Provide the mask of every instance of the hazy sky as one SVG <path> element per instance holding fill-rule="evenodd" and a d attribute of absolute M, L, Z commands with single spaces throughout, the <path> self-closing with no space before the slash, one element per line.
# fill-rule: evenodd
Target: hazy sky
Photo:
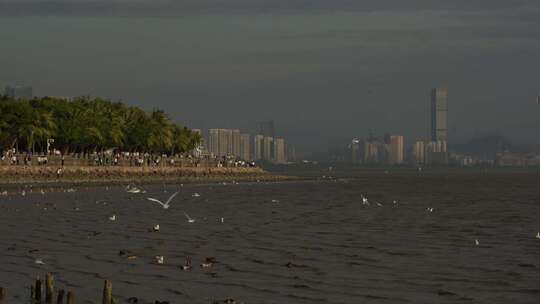
<path fill-rule="evenodd" d="M 306 146 L 323 145 L 355 136 L 365 136 L 368 132 L 404 134 L 408 142 L 427 135 L 429 92 L 431 86 L 448 85 L 450 94 L 450 127 L 454 136 L 462 137 L 495 132 L 520 139 L 540 140 L 540 106 L 534 102 L 540 82 L 540 1 L 518 0 L 372 0 L 126 0 L 118 1 L 86 0 L 0 0 L 0 85 L 16 82 L 31 84 L 37 95 L 71 96 L 88 94 L 122 100 L 148 109 L 163 108 L 177 121 L 194 128 L 233 127 L 252 130 L 258 120 L 274 118 L 278 132 L 293 142 Z"/>

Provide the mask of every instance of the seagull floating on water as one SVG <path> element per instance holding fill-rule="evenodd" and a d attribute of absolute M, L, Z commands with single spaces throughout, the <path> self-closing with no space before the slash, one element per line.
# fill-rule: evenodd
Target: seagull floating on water
<path fill-rule="evenodd" d="M 191 218 L 185 211 L 184 214 L 187 219 L 189 223 L 194 223 L 195 221 L 195 219 Z"/>
<path fill-rule="evenodd" d="M 434 208 L 430 207 L 431 208 L 426 208 L 426 211 L 429 212 L 433 212 Z"/>
<path fill-rule="evenodd" d="M 376 201 L 376 205 L 380 207 L 384 207 L 383 206 L 381 203 L 377 202 Z"/>
<path fill-rule="evenodd" d="M 113 215 L 109 217 L 110 222 L 111 221 L 115 221 L 116 219 L 116 215 Z"/>
<path fill-rule="evenodd" d="M 191 196 L 194 197 L 200 197 L 200 194 L 199 193 L 195 193 Z"/>
<path fill-rule="evenodd" d="M 161 205 L 164 209 L 168 209 L 172 200 L 179 192 L 176 192 L 170 196 L 165 203 L 155 198 L 147 198 L 147 200 L 155 202 Z"/>
<path fill-rule="evenodd" d="M 475 246 L 479 246 L 480 244 L 478 240 L 479 239 L 475 239 Z"/>
<path fill-rule="evenodd" d="M 180 268 L 183 270 L 191 270 L 192 268 L 192 262 L 191 257 L 187 256 L 189 257 L 186 257 L 185 265 L 181 266 Z"/>
<path fill-rule="evenodd" d="M 35 264 L 40 265 L 45 265 L 45 264 L 42 259 L 36 259 L 34 262 Z"/>
<path fill-rule="evenodd" d="M 369 201 L 368 201 L 367 197 L 366 197 L 362 195 L 362 199 L 363 205 L 369 205 Z"/>
<path fill-rule="evenodd" d="M 152 231 L 154 232 L 158 232 L 160 230 L 160 226 L 161 225 L 157 224 L 153 226 Z"/>
<path fill-rule="evenodd" d="M 164 264 L 164 256 L 155 256 L 155 261 L 156 263 L 162 265 L 160 264 Z"/>

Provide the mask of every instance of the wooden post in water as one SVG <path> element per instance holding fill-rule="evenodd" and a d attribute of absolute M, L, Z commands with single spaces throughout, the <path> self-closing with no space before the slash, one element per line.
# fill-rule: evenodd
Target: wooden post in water
<path fill-rule="evenodd" d="M 104 285 L 103 293 L 102 304 L 112 304 L 112 284 L 109 280 L 105 280 Z"/>
<path fill-rule="evenodd" d="M 6 292 L 4 288 L 0 287 L 0 302 L 4 300 L 6 296 Z"/>
<path fill-rule="evenodd" d="M 51 273 L 47 273 L 46 276 L 46 282 L 45 297 L 46 303 L 52 303 L 53 299 L 54 289 L 54 278 Z"/>
<path fill-rule="evenodd" d="M 72 292 L 68 292 L 67 295 L 67 304 L 75 304 L 75 298 L 73 293 Z"/>
<path fill-rule="evenodd" d="M 57 300 L 57 304 L 64 304 L 64 300 L 65 292 L 63 289 L 61 289 L 58 294 Z"/>
<path fill-rule="evenodd" d="M 40 278 L 39 277 L 36 279 L 35 286 L 35 302 L 37 303 L 41 303 L 42 301 L 42 282 Z"/>
<path fill-rule="evenodd" d="M 35 299 L 35 287 L 33 284 L 31 287 L 31 303 L 34 303 Z"/>

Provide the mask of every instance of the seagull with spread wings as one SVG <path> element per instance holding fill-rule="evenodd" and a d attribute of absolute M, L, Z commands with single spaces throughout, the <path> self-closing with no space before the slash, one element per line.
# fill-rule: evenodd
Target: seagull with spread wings
<path fill-rule="evenodd" d="M 169 209 L 170 205 L 170 204 L 173 199 L 179 192 L 176 192 L 170 196 L 165 203 L 155 198 L 147 198 L 147 200 L 155 202 L 159 204 L 165 209 Z"/>

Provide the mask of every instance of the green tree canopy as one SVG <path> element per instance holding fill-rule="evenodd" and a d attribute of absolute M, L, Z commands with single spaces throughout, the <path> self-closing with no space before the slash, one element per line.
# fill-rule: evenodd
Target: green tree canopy
<path fill-rule="evenodd" d="M 66 153 L 74 152 L 81 153 L 86 153 L 114 148 L 124 151 L 137 152 L 166 153 L 178 153 L 191 151 L 199 144 L 201 137 L 185 127 L 176 125 L 163 110 L 158 110 L 148 113 L 139 108 L 128 106 L 121 102 L 114 102 L 101 98 L 79 97 L 70 100 L 63 98 L 44 97 L 34 98 L 30 100 L 23 99 L 17 100 L 4 96 L 0 96 L 0 147 L 4 149 L 16 147 L 28 151 L 44 151 L 48 139 L 54 139 L 54 146 Z"/>

